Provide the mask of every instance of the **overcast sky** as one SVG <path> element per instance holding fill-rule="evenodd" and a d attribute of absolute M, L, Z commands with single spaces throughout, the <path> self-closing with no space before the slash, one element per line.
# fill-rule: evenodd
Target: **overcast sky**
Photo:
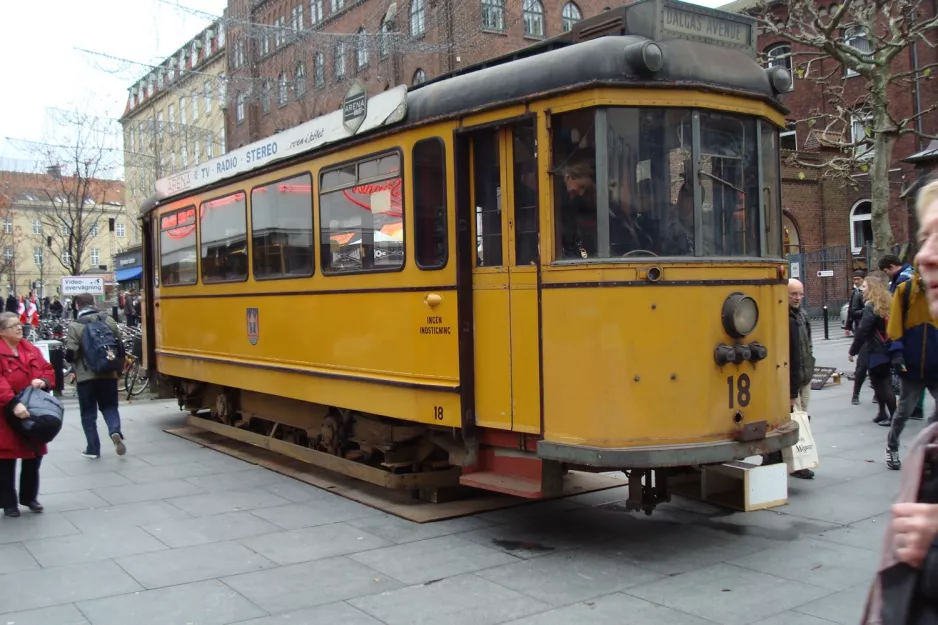
<path fill-rule="evenodd" d="M 147 67 L 80 52 L 79 48 L 147 64 L 158 64 L 210 23 L 211 19 L 195 13 L 190 9 L 220 16 L 228 0 L 177 0 L 152 0 L 0 0 L 0 23 L 6 25 L 0 41 L 0 58 L 5 59 L 0 77 L 4 89 L 0 98 L 0 168 L 11 168 L 14 159 L 37 160 L 30 154 L 28 141 L 40 142 L 52 135 L 48 109 L 80 109 L 105 117 L 119 119 L 125 107 L 128 87 L 147 72 Z M 718 6 L 728 0 L 697 0 L 695 4 Z"/>

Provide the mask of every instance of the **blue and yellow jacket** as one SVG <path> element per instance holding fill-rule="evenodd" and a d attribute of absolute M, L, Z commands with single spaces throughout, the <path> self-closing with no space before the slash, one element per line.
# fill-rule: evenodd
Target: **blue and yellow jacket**
<path fill-rule="evenodd" d="M 907 370 L 907 375 L 917 379 L 938 379 L 938 325 L 932 317 L 920 276 L 916 273 L 909 280 L 899 283 L 893 297 L 887 331 L 889 338 L 893 341 L 889 351 L 902 353 Z M 908 306 L 903 316 L 905 293 L 907 289 L 913 289 L 909 292 Z"/>

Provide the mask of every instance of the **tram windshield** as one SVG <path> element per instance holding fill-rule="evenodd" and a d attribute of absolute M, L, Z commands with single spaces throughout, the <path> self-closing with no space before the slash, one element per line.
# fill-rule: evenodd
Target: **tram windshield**
<path fill-rule="evenodd" d="M 650 256 L 683 257 L 777 257 L 779 252 L 779 173 L 777 130 L 756 118 L 687 109 L 619 107 L 570 112 L 553 117 L 553 168 L 555 179 L 556 258 L 563 260 L 611 259 Z"/>

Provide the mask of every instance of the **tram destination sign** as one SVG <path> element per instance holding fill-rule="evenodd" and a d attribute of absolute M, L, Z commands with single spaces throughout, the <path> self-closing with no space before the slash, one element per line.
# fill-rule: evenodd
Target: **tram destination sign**
<path fill-rule="evenodd" d="M 406 112 L 407 86 L 401 85 L 368 99 L 363 87 L 360 93 L 349 93 L 341 108 L 265 139 L 231 151 L 223 155 L 156 182 L 157 198 L 161 199 L 215 183 L 268 165 L 274 162 L 298 155 L 310 150 L 340 141 L 358 133 L 397 123 L 404 119 Z M 347 124 L 347 110 L 357 114 L 352 124 Z M 349 107 L 351 97 L 357 98 Z"/>
<path fill-rule="evenodd" d="M 750 24 L 734 19 L 728 14 L 705 13 L 698 10 L 680 8 L 672 4 L 665 4 L 662 8 L 662 27 L 665 34 L 671 34 L 684 37 L 688 36 L 716 43 L 747 47 L 751 45 L 752 29 Z"/>

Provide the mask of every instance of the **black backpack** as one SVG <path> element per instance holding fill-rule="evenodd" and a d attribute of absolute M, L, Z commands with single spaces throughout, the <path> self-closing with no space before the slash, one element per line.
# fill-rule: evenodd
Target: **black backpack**
<path fill-rule="evenodd" d="M 88 369 L 97 374 L 118 373 L 122 372 L 126 353 L 122 343 L 117 337 L 101 314 L 94 314 L 81 317 L 77 321 L 85 326 L 81 338 L 81 345 L 82 357 Z"/>
<path fill-rule="evenodd" d="M 51 442 L 57 435 L 62 427 L 64 416 L 64 406 L 59 400 L 49 393 L 30 386 L 19 393 L 7 406 L 6 412 L 8 422 L 12 430 L 33 447 Z M 22 403 L 26 408 L 30 416 L 25 419 L 20 419 L 13 414 L 13 409 L 18 403 Z"/>

